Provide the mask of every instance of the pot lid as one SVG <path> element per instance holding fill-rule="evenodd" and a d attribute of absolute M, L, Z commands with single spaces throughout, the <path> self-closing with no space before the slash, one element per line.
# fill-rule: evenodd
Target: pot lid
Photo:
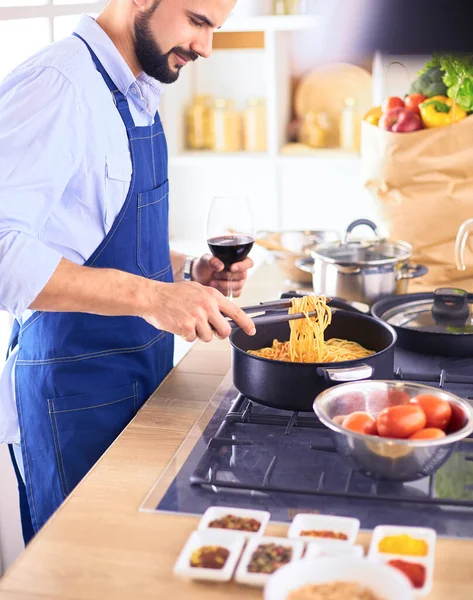
<path fill-rule="evenodd" d="M 473 333 L 473 295 L 468 295 L 466 291 L 455 288 L 441 288 L 430 294 L 420 294 L 420 298 L 413 298 L 414 295 L 408 297 L 403 301 L 402 295 L 398 297 L 399 302 L 383 311 L 377 316 L 392 326 L 429 332 L 462 335 Z"/>
<path fill-rule="evenodd" d="M 392 242 L 380 238 L 375 224 L 371 221 L 364 219 L 360 219 L 351 223 L 347 228 L 344 239 L 333 242 L 327 242 L 316 245 L 311 253 L 313 258 L 325 262 L 348 267 L 389 265 L 407 261 L 412 253 L 412 248 L 408 243 L 400 241 Z M 360 225 L 370 226 L 377 239 L 351 240 L 350 236 L 353 230 Z"/>
<path fill-rule="evenodd" d="M 344 266 L 378 266 L 407 261 L 411 255 L 412 251 L 412 247 L 408 244 L 404 242 L 390 242 L 383 240 L 378 240 L 374 241 L 351 241 L 346 243 L 341 241 L 332 243 L 320 244 L 315 247 L 312 253 L 313 259 L 320 259 L 326 262 L 335 263 Z"/>

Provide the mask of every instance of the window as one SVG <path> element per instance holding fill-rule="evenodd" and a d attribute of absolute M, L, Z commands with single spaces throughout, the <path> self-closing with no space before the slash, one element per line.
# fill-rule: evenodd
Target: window
<path fill-rule="evenodd" d="M 49 43 L 70 35 L 79 19 L 80 15 L 85 12 L 95 17 L 105 5 L 108 0 L 0 0 L 0 80 L 17 65 Z"/>

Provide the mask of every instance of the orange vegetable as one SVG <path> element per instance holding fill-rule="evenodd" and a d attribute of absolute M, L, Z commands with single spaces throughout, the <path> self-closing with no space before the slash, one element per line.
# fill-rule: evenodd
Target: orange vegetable
<path fill-rule="evenodd" d="M 368 111 L 362 119 L 373 125 L 378 126 L 379 121 L 383 111 L 382 110 L 380 106 L 376 106 L 368 110 Z"/>
<path fill-rule="evenodd" d="M 425 427 L 426 421 L 426 416 L 420 406 L 412 404 L 393 406 L 383 409 L 379 414 L 376 422 L 378 434 L 383 437 L 400 438 L 406 438 Z"/>
<path fill-rule="evenodd" d="M 445 438 L 446 436 L 445 432 L 440 429 L 436 428 L 427 428 L 420 430 L 409 436 L 409 439 L 414 440 L 419 440 L 438 439 Z"/>
<path fill-rule="evenodd" d="M 376 421 L 372 416 L 365 412 L 360 411 L 356 411 L 345 418 L 342 424 L 343 428 L 359 433 L 371 435 L 377 435 Z"/>
<path fill-rule="evenodd" d="M 411 404 L 420 406 L 426 415 L 426 428 L 437 428 L 445 430 L 450 422 L 452 411 L 450 404 L 445 400 L 431 394 L 421 394 L 410 399 Z"/>

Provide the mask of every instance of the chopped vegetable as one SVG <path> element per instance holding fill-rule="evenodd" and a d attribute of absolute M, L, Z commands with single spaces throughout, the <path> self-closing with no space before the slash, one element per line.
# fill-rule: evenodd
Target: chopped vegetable
<path fill-rule="evenodd" d="M 217 546 L 202 546 L 192 553 L 189 566 L 199 568 L 222 569 L 224 566 L 229 555 L 229 550 L 223 547 Z"/>
<path fill-rule="evenodd" d="M 317 531 L 319 530 L 304 530 L 300 532 L 300 536 L 316 537 L 323 538 L 327 538 L 341 540 L 347 540 L 348 536 L 341 532 L 336 532 L 327 530 L 327 531 L 323 530 Z"/>
<path fill-rule="evenodd" d="M 252 555 L 251 559 L 248 566 L 248 571 L 254 573 L 260 573 L 271 574 L 284 565 L 290 562 L 292 558 L 292 548 L 290 547 L 269 543 L 271 544 L 260 544 Z"/>
<path fill-rule="evenodd" d="M 253 532 L 257 532 L 261 526 L 261 522 L 255 519 L 251 518 L 244 518 L 236 516 L 230 514 L 223 517 L 214 520 L 209 523 L 209 528 L 218 528 L 234 530 Z"/>
<path fill-rule="evenodd" d="M 428 552 L 428 544 L 423 540 L 417 539 L 405 534 L 387 536 L 380 540 L 378 547 L 378 550 L 383 553 L 416 556 L 426 556 Z"/>
<path fill-rule="evenodd" d="M 418 589 L 423 587 L 425 583 L 426 577 L 426 569 L 424 565 L 416 563 L 412 563 L 398 559 L 396 560 L 391 560 L 387 564 L 403 572 L 410 580 L 413 587 Z"/>

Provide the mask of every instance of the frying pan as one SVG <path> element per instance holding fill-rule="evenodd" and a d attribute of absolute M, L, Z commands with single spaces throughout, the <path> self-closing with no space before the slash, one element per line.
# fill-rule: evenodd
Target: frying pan
<path fill-rule="evenodd" d="M 288 322 L 263 323 L 258 325 L 255 336 L 248 336 L 239 326 L 231 332 L 233 381 L 236 388 L 248 398 L 263 405 L 286 410 L 311 412 L 314 399 L 323 390 L 338 383 L 363 379 L 389 379 L 393 377 L 394 359 L 394 347 L 397 337 L 393 328 L 379 320 L 360 313 L 337 310 L 332 314 L 332 321 L 325 333 L 325 339 L 340 338 L 357 342 L 366 348 L 375 351 L 373 355 L 360 359 L 334 363 L 293 363 L 268 359 L 249 354 L 247 350 L 255 350 L 272 345 L 273 340 L 289 341 L 290 329 Z"/>

